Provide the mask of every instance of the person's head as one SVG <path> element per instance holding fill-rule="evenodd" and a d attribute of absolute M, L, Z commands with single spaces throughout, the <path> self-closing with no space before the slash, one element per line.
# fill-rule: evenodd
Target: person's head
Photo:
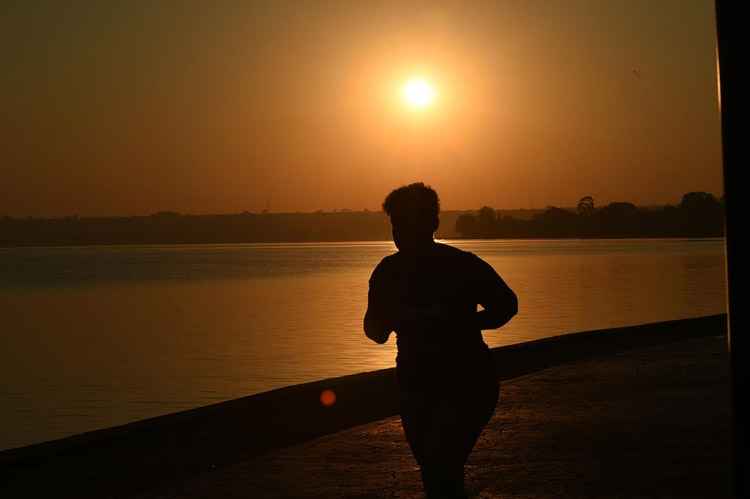
<path fill-rule="evenodd" d="M 383 204 L 383 209 L 390 218 L 394 242 L 400 250 L 412 250 L 417 249 L 432 242 L 434 233 L 439 225 L 439 199 L 435 190 L 419 182 L 400 187 L 388 194 Z"/>

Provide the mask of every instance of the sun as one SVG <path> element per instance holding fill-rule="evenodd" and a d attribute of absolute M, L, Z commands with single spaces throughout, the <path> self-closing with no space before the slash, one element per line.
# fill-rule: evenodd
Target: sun
<path fill-rule="evenodd" d="M 432 105 L 436 97 L 437 93 L 433 85 L 423 78 L 415 77 L 408 80 L 402 87 L 402 97 L 407 105 L 415 109 L 423 109 Z"/>

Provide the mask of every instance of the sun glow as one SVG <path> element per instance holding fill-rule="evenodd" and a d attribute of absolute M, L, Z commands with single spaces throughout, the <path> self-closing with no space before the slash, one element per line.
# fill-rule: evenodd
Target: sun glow
<path fill-rule="evenodd" d="M 416 77 L 408 80 L 402 87 L 402 96 L 406 104 L 411 107 L 417 109 L 423 109 L 429 107 L 434 101 L 437 94 L 433 85 L 425 79 Z"/>

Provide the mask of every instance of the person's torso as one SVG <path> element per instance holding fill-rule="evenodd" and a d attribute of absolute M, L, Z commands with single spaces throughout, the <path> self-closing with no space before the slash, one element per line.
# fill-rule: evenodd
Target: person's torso
<path fill-rule="evenodd" d="M 416 384 L 430 383 L 434 381 L 473 379 L 486 376 L 492 368 L 489 351 L 474 320 L 477 309 L 477 301 L 472 262 L 473 255 L 443 244 L 435 244 L 431 251 L 416 257 L 398 253 L 390 257 L 384 277 L 389 281 L 387 287 L 399 303 L 439 316 L 438 320 L 415 323 L 396 331 L 398 350 L 397 364 L 399 377 L 402 382 Z"/>

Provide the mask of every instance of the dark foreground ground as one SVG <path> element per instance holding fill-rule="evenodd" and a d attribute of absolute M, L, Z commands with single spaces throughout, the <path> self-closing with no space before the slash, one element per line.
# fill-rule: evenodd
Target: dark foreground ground
<path fill-rule="evenodd" d="M 502 383 L 499 407 L 470 458 L 466 484 L 475 497 L 512 499 L 564 498 L 730 498 L 730 423 L 728 362 L 725 339 L 717 336 L 683 341 L 555 367 Z M 225 467 L 132 496 L 139 499 L 176 498 L 423 498 L 418 471 L 402 436 L 399 417 L 391 417 Z"/>

